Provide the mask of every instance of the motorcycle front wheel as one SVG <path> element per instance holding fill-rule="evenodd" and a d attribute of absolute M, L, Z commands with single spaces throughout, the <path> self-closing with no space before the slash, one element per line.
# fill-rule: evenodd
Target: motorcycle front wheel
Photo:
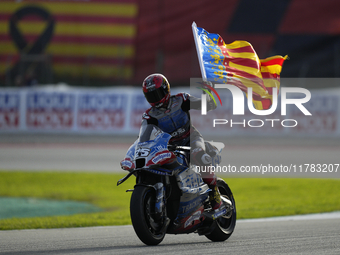
<path fill-rule="evenodd" d="M 154 189 L 150 187 L 144 186 L 136 186 L 132 194 L 130 204 L 130 214 L 132 222 L 133 227 L 137 235 L 141 241 L 147 245 L 156 245 L 160 243 L 164 238 L 165 232 L 162 233 L 161 231 L 163 224 L 160 220 L 155 220 L 155 207 L 156 193 Z"/>
<path fill-rule="evenodd" d="M 234 230 L 236 225 L 236 207 L 235 200 L 231 191 L 228 185 L 223 179 L 219 178 L 217 180 L 217 186 L 220 192 L 221 196 L 223 196 L 228 199 L 232 202 L 233 208 L 230 212 L 214 221 L 213 226 L 212 225 L 213 230 L 210 234 L 206 235 L 207 238 L 214 242 L 223 241 L 227 240 L 230 237 Z"/>

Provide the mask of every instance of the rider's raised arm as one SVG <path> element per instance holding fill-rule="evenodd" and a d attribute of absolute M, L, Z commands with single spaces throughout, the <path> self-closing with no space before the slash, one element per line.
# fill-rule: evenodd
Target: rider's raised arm
<path fill-rule="evenodd" d="M 187 93 L 180 93 L 183 98 L 182 109 L 184 111 L 188 111 L 191 109 L 201 110 L 201 98 L 198 98 L 191 95 Z M 214 102 L 210 97 L 208 94 L 207 108 L 207 112 L 208 111 L 216 109 L 216 106 Z"/>

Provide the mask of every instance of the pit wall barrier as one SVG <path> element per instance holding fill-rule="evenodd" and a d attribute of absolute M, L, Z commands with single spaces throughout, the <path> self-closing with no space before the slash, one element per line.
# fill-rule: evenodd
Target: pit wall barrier
<path fill-rule="evenodd" d="M 63 85 L 59 86 L 48 86 L 33 88 L 14 89 L 4 88 L 0 89 L 0 133 L 8 132 L 57 133 L 120 134 L 138 134 L 143 112 L 149 107 L 140 88 L 132 87 L 118 87 L 102 89 L 74 88 Z M 223 105 L 218 105 L 216 110 L 209 112 L 206 116 L 202 116 L 200 111 L 191 110 L 191 119 L 194 125 L 199 129 L 202 134 L 231 135 L 313 135 L 340 136 L 340 89 L 324 89 L 322 90 L 310 90 L 312 97 L 310 101 L 304 105 L 312 114 L 312 116 L 305 116 L 295 105 L 290 105 L 285 116 L 281 116 L 279 99 L 277 110 L 270 116 L 256 116 L 246 111 L 244 116 L 233 116 L 232 111 L 232 99 L 230 93 L 220 93 Z M 190 92 L 188 87 L 171 89 L 171 93 Z M 213 126 L 214 119 L 222 119 L 227 123 Z M 298 124 L 294 127 L 284 127 L 294 125 L 294 121 L 283 121 L 294 119 Z"/>

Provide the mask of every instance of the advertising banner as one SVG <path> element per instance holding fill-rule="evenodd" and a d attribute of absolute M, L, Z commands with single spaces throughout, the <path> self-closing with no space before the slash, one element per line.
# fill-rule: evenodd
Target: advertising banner
<path fill-rule="evenodd" d="M 20 125 L 19 124 L 20 118 L 19 120 L 20 110 L 20 95 L 18 91 L 2 90 L 4 91 L 0 91 L 0 130 L 15 130 L 19 129 Z"/>
<path fill-rule="evenodd" d="M 142 115 L 150 106 L 146 100 L 145 99 L 144 95 L 141 93 L 135 93 L 132 95 L 131 114 L 128 116 L 130 116 L 130 120 L 131 128 L 135 130 L 139 130 L 141 123 L 142 119 Z"/>
<path fill-rule="evenodd" d="M 121 131 L 124 129 L 126 120 L 125 116 L 126 114 L 125 110 L 128 99 L 128 93 L 119 93 L 112 91 L 110 92 L 90 91 L 79 93 L 78 97 L 77 118 L 77 129 L 80 131 L 98 131 L 102 130 L 109 131 Z"/>
<path fill-rule="evenodd" d="M 123 134 L 138 134 L 142 118 L 142 114 L 150 107 L 140 89 L 131 87 L 127 88 L 89 89 L 62 87 L 50 87 L 27 89 L 0 89 L 0 132 L 4 132 L 85 133 L 98 134 L 102 133 Z M 299 109 L 298 105 L 287 101 L 282 110 L 281 92 L 277 100 L 277 106 L 274 112 L 263 116 L 254 114 L 248 108 L 247 99 L 244 95 L 243 108 L 244 112 L 240 115 L 234 115 L 235 108 L 232 94 L 226 89 L 217 89 L 222 105 L 216 97 L 217 108 L 203 116 L 201 110 L 190 110 L 191 120 L 194 126 L 204 135 L 235 136 L 239 135 L 262 136 L 275 136 L 298 135 L 309 136 L 322 135 L 331 136 L 340 135 L 340 90 L 311 90 L 311 99 L 307 102 L 302 104 L 303 108 Z M 188 92 L 188 88 L 177 88 L 170 91 L 172 95 L 182 92 Z M 296 98 L 298 101 L 301 94 L 286 95 L 288 99 Z M 202 92 L 196 89 L 199 93 L 189 92 L 200 99 Z M 300 109 L 307 109 L 312 115 L 306 115 Z M 286 113 L 282 112 L 286 108 Z"/>
<path fill-rule="evenodd" d="M 320 94 L 314 92 L 311 101 L 306 103 L 306 108 L 310 109 L 313 117 L 311 118 L 305 116 L 296 108 L 291 109 L 290 114 L 291 118 L 299 120 L 299 124 L 296 128 L 292 130 L 293 133 L 312 134 L 332 134 L 336 133 L 339 129 L 338 123 L 339 115 L 339 96 L 328 94 L 324 95 Z"/>
<path fill-rule="evenodd" d="M 60 92 L 34 91 L 32 92 L 28 92 L 26 96 L 26 126 L 28 130 L 41 130 L 48 131 L 67 130 L 71 130 L 74 124 L 74 118 L 75 96 L 73 93 Z"/>

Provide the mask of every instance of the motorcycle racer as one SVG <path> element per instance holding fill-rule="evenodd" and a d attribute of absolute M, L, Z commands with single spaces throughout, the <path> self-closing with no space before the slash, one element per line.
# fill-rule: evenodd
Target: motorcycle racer
<path fill-rule="evenodd" d="M 191 163 L 195 165 L 210 167 L 212 162 L 210 155 L 206 154 L 204 139 L 197 129 L 191 124 L 189 110 L 194 109 L 201 110 L 201 99 L 194 97 L 187 93 L 181 93 L 171 96 L 170 91 L 170 84 L 164 75 L 156 73 L 148 76 L 143 80 L 142 87 L 144 95 L 151 106 L 152 107 L 145 111 L 142 117 L 142 129 L 144 125 L 153 124 L 161 128 L 164 132 L 169 133 L 172 137 L 168 143 L 175 145 L 191 146 Z M 222 202 L 220 198 L 220 194 L 216 185 L 216 175 L 210 171 L 206 171 L 201 173 L 203 181 L 207 184 L 212 191 L 210 194 L 210 202 L 212 207 L 215 211 L 221 208 Z M 208 97 L 209 99 L 207 103 L 207 111 L 215 109 L 216 107 L 215 103 Z"/>

